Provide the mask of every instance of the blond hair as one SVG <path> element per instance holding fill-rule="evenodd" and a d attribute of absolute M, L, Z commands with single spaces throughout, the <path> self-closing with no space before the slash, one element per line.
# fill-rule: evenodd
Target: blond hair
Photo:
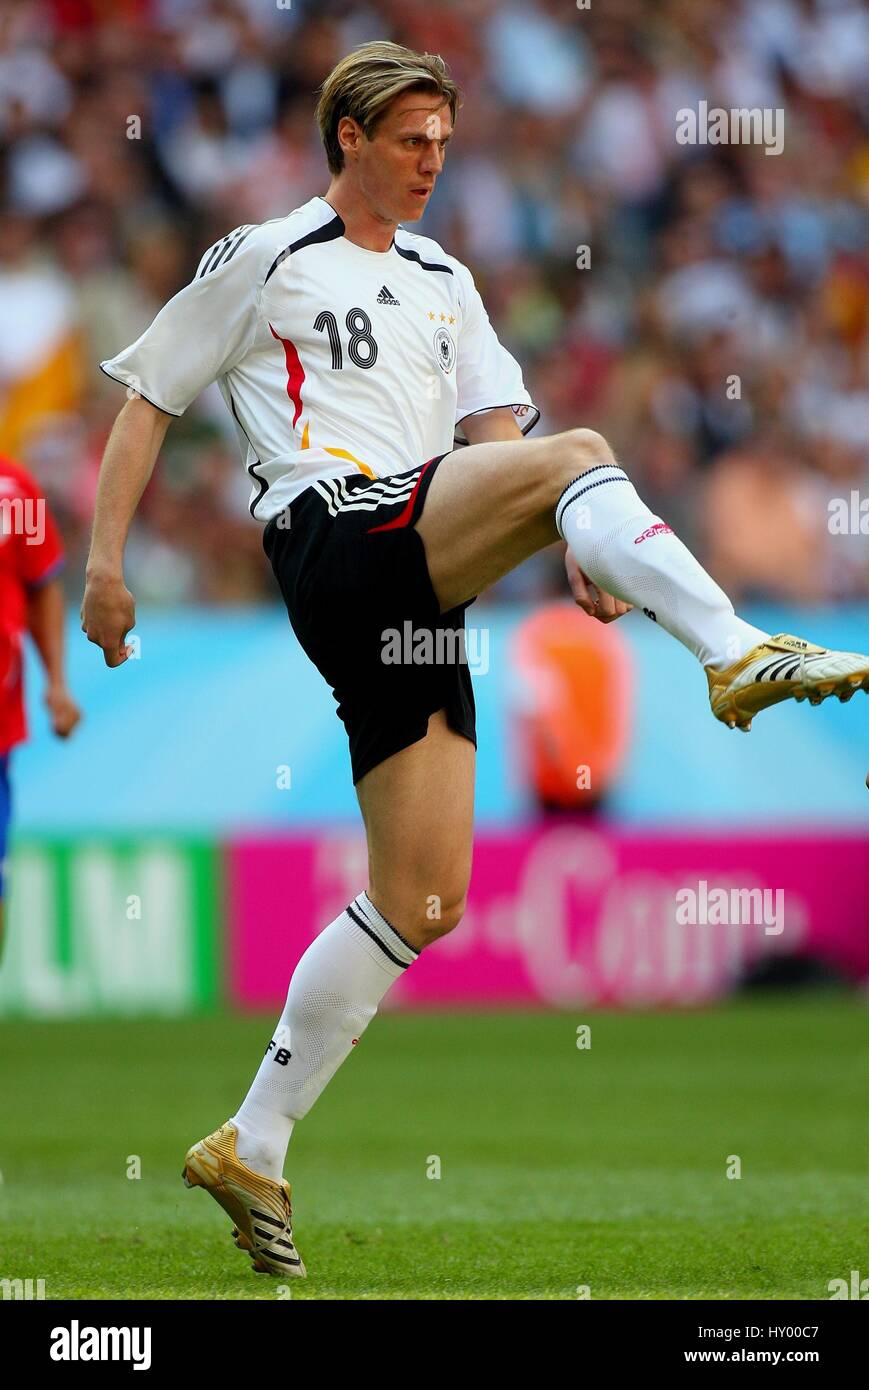
<path fill-rule="evenodd" d="M 325 149 L 330 173 L 337 174 L 344 168 L 344 156 L 337 137 L 338 124 L 345 115 L 356 120 L 368 139 L 372 138 L 377 122 L 394 99 L 407 90 L 421 88 L 440 94 L 449 105 L 452 121 L 456 119 L 459 97 L 458 88 L 448 74 L 445 63 L 439 55 L 417 52 L 389 41 L 374 41 L 359 46 L 340 61 L 323 82 L 316 111 L 316 120 Z"/>

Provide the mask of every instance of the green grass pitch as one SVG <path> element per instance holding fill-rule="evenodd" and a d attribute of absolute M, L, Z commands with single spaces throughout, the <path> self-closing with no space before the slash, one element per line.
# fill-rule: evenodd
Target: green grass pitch
<path fill-rule="evenodd" d="M 0 1024 L 0 1277 L 44 1279 L 46 1298 L 174 1299 L 298 1299 L 575 1299 L 584 1285 L 592 1299 L 827 1299 L 829 1280 L 869 1274 L 869 1187 L 866 1176 L 869 1033 L 865 1003 L 837 995 L 749 998 L 709 1011 L 643 1014 L 589 1013 L 381 1014 L 293 1138 L 286 1172 L 294 1188 L 295 1231 L 310 1277 L 287 1283 L 256 1275 L 231 1242 L 229 1221 L 205 1193 L 184 1189 L 180 1175 L 185 1148 L 233 1113 L 270 1035 L 273 1019 L 219 1014 L 181 1021 Z M 591 1024 L 591 1049 L 576 1049 L 579 1023 Z M 730 1155 L 741 1159 L 741 1179 L 725 1176 Z M 125 1175 L 132 1155 L 141 1158 L 141 1178 Z M 433 1155 L 440 1159 L 441 1178 L 426 1177 Z"/>

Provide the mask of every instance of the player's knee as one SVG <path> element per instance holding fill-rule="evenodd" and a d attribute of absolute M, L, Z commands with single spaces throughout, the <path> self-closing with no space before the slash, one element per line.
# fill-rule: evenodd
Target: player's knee
<path fill-rule="evenodd" d="M 615 458 L 612 450 L 606 439 L 596 431 L 586 428 L 578 427 L 567 431 L 558 437 L 560 441 L 559 456 L 559 482 L 563 477 L 563 486 L 587 470 L 600 465 L 615 463 Z"/>
<path fill-rule="evenodd" d="M 617 463 L 612 449 L 604 437 L 596 431 L 578 427 L 538 442 L 546 446 L 536 454 L 539 466 L 531 475 L 534 479 L 533 506 L 540 514 L 549 515 L 566 487 L 585 472 L 600 465 Z"/>
<path fill-rule="evenodd" d="M 453 894 L 443 897 L 437 894 L 428 895 L 423 915 L 414 925 L 414 934 L 417 943 L 421 948 L 430 944 L 451 932 L 461 922 L 466 906 L 466 894 L 457 895 Z"/>

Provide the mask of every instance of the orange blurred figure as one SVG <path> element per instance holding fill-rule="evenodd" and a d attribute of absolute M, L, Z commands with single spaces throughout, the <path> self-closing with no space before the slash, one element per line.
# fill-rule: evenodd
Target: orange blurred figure
<path fill-rule="evenodd" d="M 626 756 L 631 731 L 633 704 L 633 670 L 626 642 L 613 626 L 596 622 L 566 603 L 554 602 L 521 622 L 513 640 L 512 655 L 519 675 L 521 693 L 517 718 L 522 768 L 541 806 L 562 810 L 591 809 L 600 802 L 617 777 Z"/>

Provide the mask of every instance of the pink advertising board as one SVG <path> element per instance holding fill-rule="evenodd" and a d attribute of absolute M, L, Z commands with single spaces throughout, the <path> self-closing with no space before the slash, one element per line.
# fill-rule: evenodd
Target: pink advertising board
<path fill-rule="evenodd" d="M 526 831 L 483 834 L 477 837 L 468 910 L 459 928 L 427 949 L 388 995 L 388 1006 L 589 1006 L 643 1007 L 698 1004 L 722 995 L 751 967 L 766 958 L 796 954 L 816 956 L 856 980 L 869 980 L 869 838 L 863 835 L 716 836 L 628 833 L 597 825 L 557 822 Z M 276 1009 L 282 1005 L 293 966 L 309 942 L 366 884 L 365 842 L 354 832 L 321 832 L 308 837 L 237 839 L 227 849 L 228 966 L 230 998 L 244 1007 Z"/>

